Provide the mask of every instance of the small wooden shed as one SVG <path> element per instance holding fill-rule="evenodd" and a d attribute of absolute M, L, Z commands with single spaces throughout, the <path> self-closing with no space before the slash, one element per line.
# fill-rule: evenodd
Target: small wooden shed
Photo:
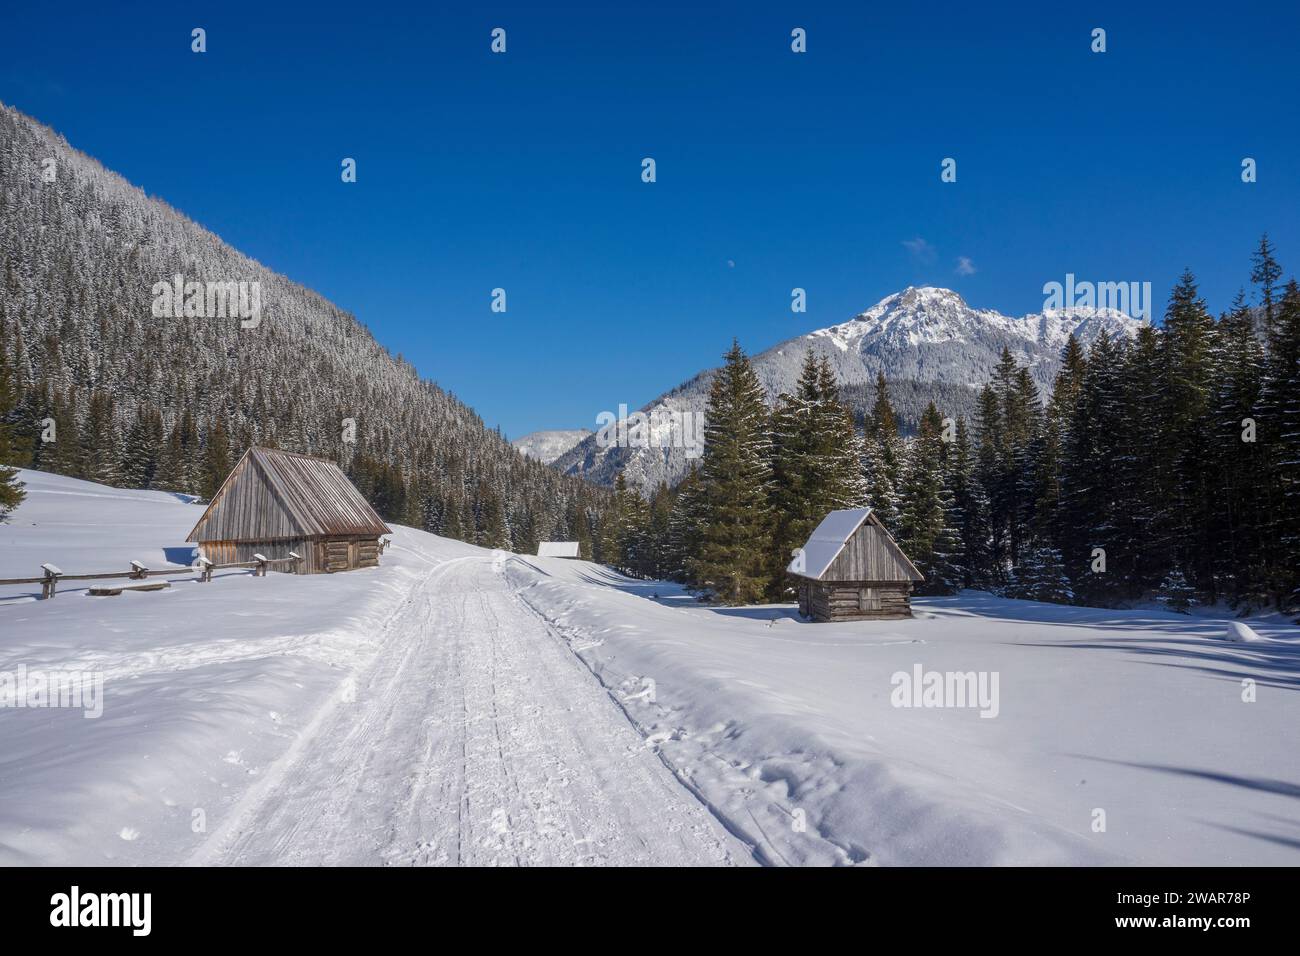
<path fill-rule="evenodd" d="M 911 617 L 910 596 L 914 583 L 925 580 L 870 508 L 831 511 L 821 522 L 786 570 L 797 578 L 800 613 L 819 622 L 900 618 Z"/>
<path fill-rule="evenodd" d="M 379 565 L 380 536 L 392 532 L 337 465 L 330 460 L 272 449 L 253 447 L 244 454 L 215 495 L 187 539 L 199 544 L 201 555 L 216 564 L 250 561 L 257 552 L 269 558 L 285 558 L 293 551 L 304 559 L 295 566 L 287 564 L 280 567 L 306 574 L 329 573 Z"/>
<path fill-rule="evenodd" d="M 579 542 L 573 541 L 568 542 L 564 541 L 547 542 L 539 542 L 537 556 L 568 558 L 580 558 Z"/>

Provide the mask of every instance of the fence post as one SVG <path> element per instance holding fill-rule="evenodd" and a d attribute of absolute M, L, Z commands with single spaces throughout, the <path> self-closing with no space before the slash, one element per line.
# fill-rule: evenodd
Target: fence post
<path fill-rule="evenodd" d="M 254 571 L 254 576 L 266 576 L 267 564 L 267 558 L 263 555 L 259 553 L 255 553 L 253 557 L 258 563 L 258 564 Z"/>
<path fill-rule="evenodd" d="M 56 588 L 58 577 L 63 573 L 57 566 L 47 563 L 41 566 L 44 573 L 42 584 L 42 599 L 54 599 L 56 592 Z"/>
<path fill-rule="evenodd" d="M 293 559 L 294 565 L 295 573 L 301 573 L 300 570 L 304 559 L 302 556 L 293 551 L 289 551 L 289 557 Z"/>
<path fill-rule="evenodd" d="M 132 559 L 130 577 L 133 579 L 142 579 L 147 577 L 146 573 L 149 569 L 140 562 Z"/>
<path fill-rule="evenodd" d="M 196 562 L 200 575 L 199 580 L 201 584 L 212 581 L 212 572 L 213 562 L 203 557 L 199 557 Z"/>

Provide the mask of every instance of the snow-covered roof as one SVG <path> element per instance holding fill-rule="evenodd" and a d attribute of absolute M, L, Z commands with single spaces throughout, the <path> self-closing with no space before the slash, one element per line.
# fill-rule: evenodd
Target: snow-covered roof
<path fill-rule="evenodd" d="M 837 510 L 829 512 L 786 568 L 788 572 L 815 580 L 821 580 L 844 549 L 846 545 L 867 521 L 873 523 L 880 537 L 876 549 L 886 574 L 881 580 L 920 581 L 924 578 L 893 540 L 878 518 L 872 517 L 872 508 L 862 508 Z M 875 573 L 879 574 L 882 568 L 877 566 Z"/>
<path fill-rule="evenodd" d="M 854 533 L 871 514 L 871 507 L 830 511 L 817 527 L 803 547 L 801 555 L 796 555 L 787 568 L 789 572 L 816 579 L 823 575 Z"/>
<path fill-rule="evenodd" d="M 552 557 L 575 558 L 579 557 L 579 543 L 575 541 L 565 541 L 549 542 L 545 541 L 539 543 L 537 556 Z"/>

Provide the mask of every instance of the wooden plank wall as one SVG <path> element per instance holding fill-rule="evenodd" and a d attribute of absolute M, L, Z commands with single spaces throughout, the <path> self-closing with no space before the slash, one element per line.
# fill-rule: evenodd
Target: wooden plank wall
<path fill-rule="evenodd" d="M 849 540 L 822 577 L 822 581 L 881 582 L 911 582 L 911 575 L 904 563 L 899 560 L 885 533 L 879 528 L 869 522 L 863 524 Z"/>
<path fill-rule="evenodd" d="M 302 534 L 302 529 L 277 499 L 272 489 L 256 472 L 256 466 L 251 457 L 245 456 L 202 523 L 198 536 L 202 541 L 225 542 L 237 540 L 255 540 L 264 541 L 288 538 Z"/>
<path fill-rule="evenodd" d="M 313 559 L 314 550 L 308 540 L 302 538 L 258 541 L 231 541 L 205 542 L 199 547 L 203 556 L 217 564 L 252 561 L 258 552 L 268 558 L 288 558 L 291 551 L 304 557 L 302 565 L 296 572 L 292 565 L 283 565 L 275 569 L 289 573 L 318 573 L 321 569 Z"/>

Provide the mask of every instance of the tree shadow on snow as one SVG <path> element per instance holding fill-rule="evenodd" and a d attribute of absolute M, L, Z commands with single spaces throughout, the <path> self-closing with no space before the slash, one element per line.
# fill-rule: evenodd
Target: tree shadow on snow
<path fill-rule="evenodd" d="M 1035 642 L 1013 642 L 1018 646 L 1120 651 L 1144 657 L 1168 659 L 1146 661 L 1152 665 L 1187 669 L 1218 678 L 1235 681 L 1250 678 L 1260 685 L 1279 689 L 1300 690 L 1300 646 L 1279 642 L 1233 643 L 1208 637 L 1184 637 L 1180 639 L 1158 637 L 1148 642 L 1127 638 L 1101 639 L 1093 641 Z"/>
<path fill-rule="evenodd" d="M 1214 771 L 1183 767 L 1084 757 L 1086 759 L 1199 779 L 1300 800 L 1300 784 L 1270 778 L 1241 776 Z M 1203 824 L 1228 832 L 1276 844 L 1300 851 L 1300 835 L 1288 835 L 1282 832 L 1271 832 L 1207 820 L 1200 820 Z M 1295 830 L 1300 824 L 1296 819 L 1256 812 L 1257 816 Z"/>
<path fill-rule="evenodd" d="M 791 605 L 760 605 L 756 606 L 727 607 L 721 606 L 708 606 L 707 610 L 725 617 L 746 619 L 767 622 L 789 619 L 799 624 L 808 623 L 798 615 L 797 606 Z"/>
<path fill-rule="evenodd" d="M 1076 754 L 1072 756 L 1099 762 L 1168 774 L 1187 777 L 1264 792 L 1271 793 L 1295 799 L 1300 799 L 1300 784 L 1282 780 L 1262 777 L 1252 777 L 1230 774 L 1217 771 L 1142 762 L 1128 761 Z"/>
<path fill-rule="evenodd" d="M 955 596 L 914 598 L 914 604 L 917 608 L 996 620 L 1056 626 L 1133 631 L 1151 631 L 1181 635 L 1198 635 L 1221 638 L 1231 621 L 1227 618 L 1212 618 L 1149 610 L 1125 610 L 1054 604 L 1004 598 L 980 591 L 966 590 Z M 1300 642 L 1300 627 L 1283 622 L 1255 620 L 1246 621 L 1260 635 L 1282 643 Z"/>
<path fill-rule="evenodd" d="M 1195 768 L 1110 759 L 1079 754 L 1070 754 L 1081 759 L 1197 779 L 1300 800 L 1300 784 L 1282 780 L 1262 777 L 1251 777 Z M 1200 820 L 1204 824 L 1229 832 L 1300 850 L 1300 837 L 1231 825 L 1209 820 Z M 1300 825 L 1295 819 L 1257 812 L 1256 815 L 1294 829 Z"/>

